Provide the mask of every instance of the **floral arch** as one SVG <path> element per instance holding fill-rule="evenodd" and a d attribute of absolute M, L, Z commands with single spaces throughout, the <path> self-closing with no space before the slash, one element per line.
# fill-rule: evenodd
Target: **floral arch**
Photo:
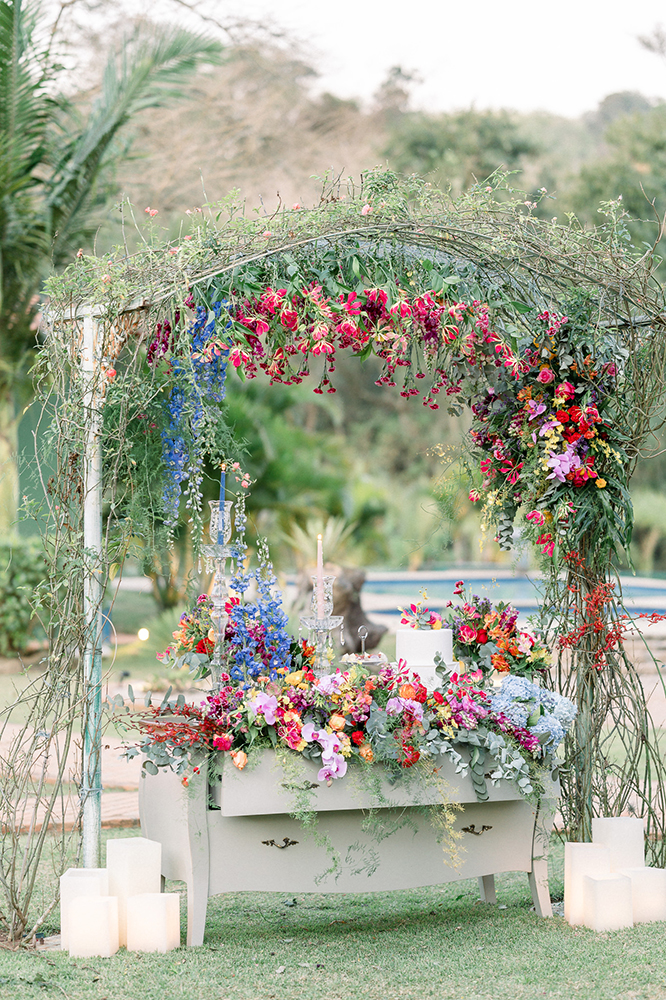
<path fill-rule="evenodd" d="M 165 243 L 151 219 L 135 254 L 120 249 L 104 257 L 82 257 L 50 283 L 50 328 L 41 359 L 42 406 L 54 408 L 57 466 L 43 511 L 55 566 L 65 550 L 73 570 L 65 628 L 61 590 L 44 599 L 53 644 L 52 669 L 64 676 L 73 643 L 93 654 L 91 604 L 85 581 L 94 573 L 102 582 L 138 535 L 146 546 L 171 532 L 183 497 L 195 527 L 202 528 L 201 483 L 205 459 L 217 464 L 234 456 L 233 440 L 222 419 L 225 379 L 232 371 L 244 380 L 261 375 L 287 385 L 311 378 L 316 393 L 335 392 L 335 357 L 344 350 L 363 360 L 374 353 L 384 364 L 379 381 L 430 408 L 472 413 L 469 453 L 471 494 L 504 547 L 511 547 L 517 522 L 540 556 L 544 572 L 542 626 L 554 649 L 553 681 L 577 702 L 579 716 L 567 748 L 568 771 L 563 775 L 565 823 L 582 839 L 589 839 L 593 814 L 616 814 L 640 800 L 660 859 L 665 848 L 664 771 L 639 679 L 622 643 L 630 624 L 622 607 L 616 563 L 631 539 L 630 471 L 663 417 L 666 330 L 661 289 L 654 276 L 652 254 L 637 256 L 628 244 L 617 205 L 607 205 L 604 224 L 594 232 L 539 219 L 536 204 L 516 196 L 503 182 L 478 188 L 456 202 L 413 177 L 405 182 L 385 170 L 366 174 L 360 187 L 326 186 L 317 209 L 283 208 L 270 217 L 247 219 L 235 201 L 191 214 L 191 232 Z M 103 538 L 82 535 L 93 443 L 104 446 L 101 492 L 108 509 Z M 608 763 L 613 731 L 620 732 L 626 754 L 618 764 Z"/>

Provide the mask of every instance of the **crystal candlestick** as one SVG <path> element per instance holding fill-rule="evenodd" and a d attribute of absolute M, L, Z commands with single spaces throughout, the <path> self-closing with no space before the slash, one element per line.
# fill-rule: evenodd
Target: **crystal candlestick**
<path fill-rule="evenodd" d="M 314 632 L 315 646 L 315 656 L 314 673 L 318 678 L 329 672 L 334 653 L 331 631 L 339 627 L 341 644 L 344 644 L 343 631 L 345 617 L 332 615 L 333 605 L 333 590 L 334 576 L 323 576 L 323 600 L 321 608 L 317 607 L 320 603 L 317 592 L 318 575 L 313 575 L 312 615 L 300 617 L 301 625 L 308 629 L 308 637 L 310 642 Z M 318 616 L 319 610 L 323 611 L 323 617 Z"/>
<path fill-rule="evenodd" d="M 230 544 L 232 536 L 232 517 L 233 501 L 224 501 L 223 530 L 220 532 L 220 506 L 217 501 L 210 501 L 211 512 L 209 529 L 211 544 L 203 547 L 203 551 L 209 572 L 214 572 L 211 594 L 212 607 L 211 616 L 216 632 L 216 642 L 211 662 L 212 684 L 214 690 L 219 690 L 223 663 L 224 636 L 228 617 L 225 611 L 225 606 L 229 598 L 229 589 L 226 571 L 227 560 L 233 560 L 236 556 L 235 549 Z"/>

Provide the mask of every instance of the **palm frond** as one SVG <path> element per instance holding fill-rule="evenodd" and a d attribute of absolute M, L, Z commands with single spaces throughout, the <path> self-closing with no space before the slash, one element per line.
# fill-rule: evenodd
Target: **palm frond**
<path fill-rule="evenodd" d="M 119 52 L 112 55 L 104 71 L 101 94 L 82 129 L 77 126 L 74 108 L 61 102 L 61 139 L 53 165 L 53 173 L 47 185 L 47 199 L 50 215 L 54 262 L 59 263 L 71 249 L 74 238 L 80 239 L 82 220 L 90 206 L 97 180 L 109 163 L 118 133 L 141 110 L 162 105 L 180 95 L 183 83 L 201 61 L 218 62 L 223 48 L 215 39 L 178 28 L 150 29 L 143 25 L 124 41 Z"/>

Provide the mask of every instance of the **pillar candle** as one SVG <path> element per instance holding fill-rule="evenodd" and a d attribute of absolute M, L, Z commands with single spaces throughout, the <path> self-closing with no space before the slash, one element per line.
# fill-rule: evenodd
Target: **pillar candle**
<path fill-rule="evenodd" d="M 316 586 L 317 590 L 316 595 L 317 619 L 322 620 L 324 617 L 324 589 L 323 566 L 323 538 L 322 534 L 318 534 L 317 539 L 317 579 Z"/>
<path fill-rule="evenodd" d="M 226 478 L 226 465 L 223 463 L 221 467 L 219 503 L 218 528 L 218 533 L 217 542 L 220 546 L 224 544 L 225 512 Z"/>
<path fill-rule="evenodd" d="M 583 895 L 584 925 L 598 932 L 616 930 L 633 926 L 632 891 L 630 879 L 618 873 L 592 876 L 588 875 L 583 877 Z"/>
<path fill-rule="evenodd" d="M 585 843 L 577 843 L 567 842 L 565 847 L 564 908 L 565 919 L 571 924 L 575 925 L 584 923 L 583 899 L 583 878 L 587 875 L 599 875 L 610 874 L 610 851 L 601 845 Z"/>
<path fill-rule="evenodd" d="M 89 896 L 73 898 L 68 907 L 68 939 L 69 955 L 79 957 L 90 957 L 94 956 L 109 957 L 119 950 L 119 940 L 118 899 L 111 896 Z"/>
<path fill-rule="evenodd" d="M 158 952 L 164 953 L 180 946 L 180 899 L 177 893 L 146 893 L 128 897 L 127 902 L 127 949 L 131 951 Z"/>
<path fill-rule="evenodd" d="M 600 844 L 609 848 L 611 860 L 611 871 L 616 871 L 622 868 L 634 868 L 645 867 L 644 846 L 644 834 L 643 819 L 631 817 L 604 817 L 592 819 L 592 839 L 594 844 Z"/>
<path fill-rule="evenodd" d="M 108 875 L 106 869 L 92 869 L 68 869 L 60 878 L 61 949 L 65 951 L 68 947 L 69 913 L 69 907 L 72 900 L 81 896 L 109 896 Z"/>
<path fill-rule="evenodd" d="M 127 944 L 126 914 L 128 897 L 144 893 L 159 893 L 161 889 L 161 844 L 141 837 L 136 838 L 114 839 L 107 841 L 107 866 L 109 877 L 109 893 L 118 898 L 119 930 L 120 946 Z"/>
<path fill-rule="evenodd" d="M 627 877 L 631 880 L 632 893 L 633 923 L 656 921 L 666 921 L 666 870 L 658 868 L 645 867 L 621 869 L 618 873 Z"/>

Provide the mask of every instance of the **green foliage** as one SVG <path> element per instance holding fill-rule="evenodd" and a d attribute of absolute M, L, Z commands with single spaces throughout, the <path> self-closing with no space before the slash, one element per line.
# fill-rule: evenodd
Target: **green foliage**
<path fill-rule="evenodd" d="M 660 219 L 666 211 L 666 104 L 648 110 L 620 117 L 611 123 L 605 133 L 605 139 L 610 149 L 610 156 L 584 165 L 573 191 L 573 208 L 584 218 L 593 221 L 598 203 L 621 197 L 624 208 L 630 217 L 629 229 L 635 241 L 650 246 L 658 240 L 660 235 Z"/>
<path fill-rule="evenodd" d="M 35 590 L 42 582 L 46 574 L 43 548 L 39 541 L 30 539 L 12 544 L 0 543 L 0 655 L 5 656 L 23 652 L 26 647 L 36 620 L 33 614 L 32 597 Z"/>
<path fill-rule="evenodd" d="M 515 170 L 521 167 L 525 157 L 536 155 L 540 151 L 534 141 L 525 134 L 513 116 L 506 112 L 479 112 L 470 110 L 436 116 L 419 113 L 407 114 L 398 119 L 391 132 L 384 151 L 393 166 L 401 171 L 433 176 L 440 185 L 450 184 L 457 190 L 464 189 L 489 177 L 499 169 Z"/>

